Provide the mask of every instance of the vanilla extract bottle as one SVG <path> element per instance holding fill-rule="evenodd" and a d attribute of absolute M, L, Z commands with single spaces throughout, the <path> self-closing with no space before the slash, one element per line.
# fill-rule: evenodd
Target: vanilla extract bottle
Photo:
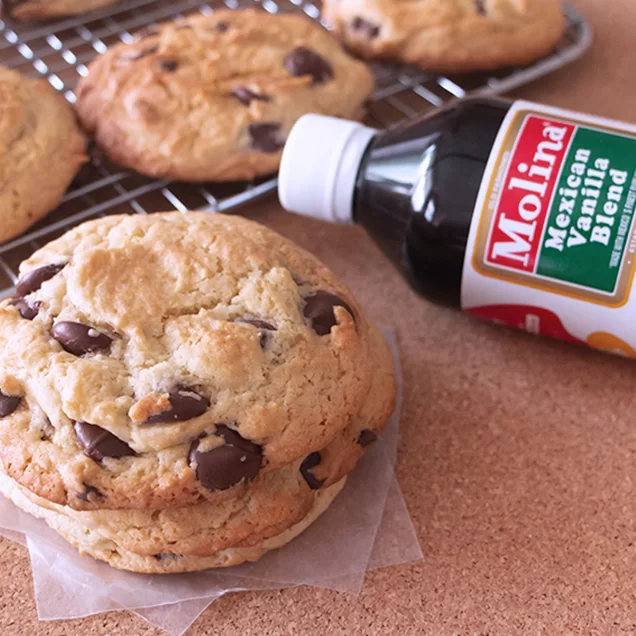
<path fill-rule="evenodd" d="M 334 222 L 362 224 L 418 291 L 431 300 L 495 322 L 630 357 L 636 357 L 636 298 L 631 295 L 635 268 L 636 126 L 521 101 L 470 98 L 453 104 L 419 120 L 384 133 L 353 122 L 307 114 L 294 127 L 285 146 L 279 179 L 279 197 L 286 210 Z"/>

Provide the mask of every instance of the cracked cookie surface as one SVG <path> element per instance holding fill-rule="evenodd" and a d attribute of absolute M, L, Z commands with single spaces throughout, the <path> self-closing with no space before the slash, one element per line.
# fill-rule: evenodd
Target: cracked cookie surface
<path fill-rule="evenodd" d="M 112 509 L 158 510 L 210 501 L 218 504 L 244 496 L 262 480 L 278 478 L 293 465 L 294 475 L 301 474 L 304 493 L 334 484 L 351 470 L 367 445 L 381 431 L 393 408 L 394 384 L 390 352 L 376 329 L 367 322 L 347 288 L 321 262 L 272 231 L 239 217 L 205 213 L 165 213 L 146 216 L 110 217 L 85 223 L 38 251 L 22 265 L 16 297 L 0 303 L 0 462 L 7 475 L 43 499 L 79 510 Z"/>
<path fill-rule="evenodd" d="M 86 140 L 78 126 L 70 106 L 44 79 L 38 80 L 27 78 L 15 71 L 0 67 L 0 143 L 2 148 L 0 169 L 0 242 L 6 241 L 23 232 L 57 206 L 76 173 L 85 161 Z"/>
<path fill-rule="evenodd" d="M 323 16 L 349 49 L 365 57 L 397 60 L 418 65 L 427 70 L 446 72 L 463 72 L 492 70 L 499 67 L 528 64 L 549 53 L 558 43 L 563 33 L 564 21 L 560 0 L 323 0 Z"/>
<path fill-rule="evenodd" d="M 247 179 L 277 171 L 285 138 L 300 115 L 310 112 L 352 119 L 361 117 L 363 104 L 373 89 L 373 76 L 363 63 L 350 57 L 327 31 L 309 19 L 293 15 L 278 16 L 255 10 L 234 11 L 220 10 L 209 16 L 198 16 L 145 29 L 129 44 L 117 44 L 90 64 L 88 75 L 78 83 L 76 109 L 84 126 L 115 162 L 152 176 L 194 181 Z"/>

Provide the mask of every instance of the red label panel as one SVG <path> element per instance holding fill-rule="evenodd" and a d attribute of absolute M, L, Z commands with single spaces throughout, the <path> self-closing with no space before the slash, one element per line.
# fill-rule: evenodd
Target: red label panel
<path fill-rule="evenodd" d="M 510 160 L 506 175 L 501 187 L 499 202 L 494 217 L 485 257 L 488 263 L 530 273 L 534 272 L 543 232 L 550 209 L 551 201 L 570 142 L 576 129 L 574 125 L 534 115 L 527 117 Z"/>
<path fill-rule="evenodd" d="M 565 328 L 560 318 L 553 312 L 546 309 L 527 305 L 488 305 L 490 306 L 475 307 L 465 310 L 468 314 L 490 321 L 526 331 L 538 335 L 550 337 L 581 345 L 586 345 L 586 343 L 571 335 Z"/>

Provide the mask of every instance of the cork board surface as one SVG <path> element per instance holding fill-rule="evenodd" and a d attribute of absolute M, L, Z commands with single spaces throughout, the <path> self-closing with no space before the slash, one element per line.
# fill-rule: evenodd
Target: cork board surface
<path fill-rule="evenodd" d="M 636 416 L 632 417 L 636 371 L 634 363 L 503 330 L 433 306 L 415 296 L 361 229 L 336 227 L 286 215 L 271 198 L 247 209 L 245 213 L 287 236 L 313 252 L 344 278 L 375 320 L 397 327 L 403 358 L 405 398 L 397 473 L 425 555 L 423 562 L 369 573 L 360 597 L 305 587 L 285 591 L 231 594 L 214 603 L 195 624 L 190 633 L 229 636 L 310 635 L 475 635 L 636 634 Z M 633 38 L 636 28 L 636 6 L 632 0 L 573 0 L 593 25 L 596 37 L 591 53 L 574 65 L 517 92 L 517 96 L 625 120 L 636 120 Z M 126 612 L 61 623 L 38 623 L 26 549 L 0 539 L 0 635 L 5 636 L 107 636 L 158 635 L 162 632 Z"/>

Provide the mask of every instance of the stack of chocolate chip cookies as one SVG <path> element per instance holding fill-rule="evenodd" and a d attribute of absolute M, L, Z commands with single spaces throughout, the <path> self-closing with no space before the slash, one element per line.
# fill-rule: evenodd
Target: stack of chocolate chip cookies
<path fill-rule="evenodd" d="M 16 296 L 0 303 L 0 491 L 20 507 L 43 520 L 84 553 L 120 568 L 141 572 L 182 572 L 242 563 L 292 540 L 326 509 L 340 491 L 349 472 L 382 429 L 393 407 L 395 391 L 390 354 L 378 331 L 367 321 L 346 287 L 315 258 L 266 228 L 241 218 L 193 212 L 105 218 L 83 224 L 38 251 L 22 265 Z"/>

